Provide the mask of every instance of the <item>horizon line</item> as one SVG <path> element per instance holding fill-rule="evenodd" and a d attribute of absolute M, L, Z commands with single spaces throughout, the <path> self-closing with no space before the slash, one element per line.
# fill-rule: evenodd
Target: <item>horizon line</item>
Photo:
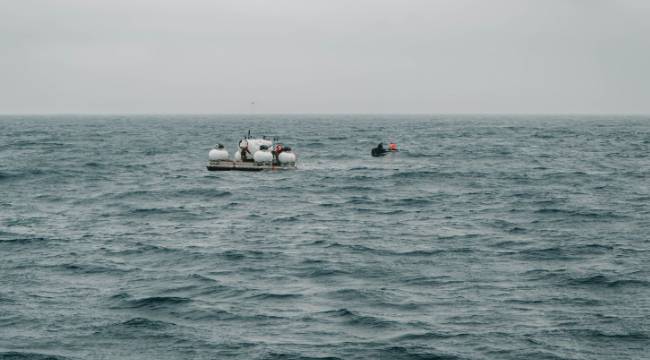
<path fill-rule="evenodd" d="M 650 116 L 650 113 L 638 113 L 634 112 L 626 113 L 607 113 L 571 112 L 549 112 L 545 113 L 525 112 L 443 112 L 438 113 L 432 112 L 390 112 L 383 113 L 361 112 L 321 112 L 289 113 L 275 112 L 263 113 L 225 112 L 221 113 L 217 112 L 199 112 L 195 113 L 189 112 L 101 112 L 38 112 L 31 113 L 23 112 L 17 113 L 0 113 L 0 116 L 254 116 L 339 116 L 346 115 L 369 116 L 448 116 L 452 115 L 479 116 L 588 116 Z"/>

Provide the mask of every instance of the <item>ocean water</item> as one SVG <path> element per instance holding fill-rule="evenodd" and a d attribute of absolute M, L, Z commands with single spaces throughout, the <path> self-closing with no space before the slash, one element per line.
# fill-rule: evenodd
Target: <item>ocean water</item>
<path fill-rule="evenodd" d="M 0 359 L 648 359 L 650 344 L 650 117 L 636 116 L 262 116 L 59 116 L 0 116 Z M 300 170 L 252 173 L 206 171 L 207 151 L 219 141 L 232 152 L 236 143 L 250 128 L 254 134 L 275 135 L 298 152 Z M 403 152 L 383 158 L 370 158 L 370 149 L 381 141 L 395 140 Z"/>

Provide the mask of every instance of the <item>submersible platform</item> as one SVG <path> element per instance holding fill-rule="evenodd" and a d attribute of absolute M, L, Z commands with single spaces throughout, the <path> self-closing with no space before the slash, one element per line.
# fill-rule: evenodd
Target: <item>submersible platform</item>
<path fill-rule="evenodd" d="M 274 170 L 283 170 L 296 169 L 296 155 L 289 146 L 285 146 L 282 144 L 268 139 L 264 137 L 260 138 L 251 138 L 249 130 L 249 135 L 240 141 L 238 145 L 238 149 L 234 155 L 234 159 L 231 159 L 228 152 L 222 144 L 218 144 L 208 153 L 209 161 L 206 170 L 213 171 L 251 171 Z"/>
<path fill-rule="evenodd" d="M 263 163 L 250 162 L 227 160 L 210 160 L 207 166 L 207 170 L 212 171 L 251 171 L 274 170 L 285 170 L 296 169 L 296 164 L 285 164 Z"/>

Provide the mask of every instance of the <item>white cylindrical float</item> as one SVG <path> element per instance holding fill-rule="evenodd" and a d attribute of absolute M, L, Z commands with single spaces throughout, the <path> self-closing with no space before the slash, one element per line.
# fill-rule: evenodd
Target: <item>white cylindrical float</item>
<path fill-rule="evenodd" d="M 289 151 L 283 151 L 278 155 L 278 159 L 279 163 L 284 165 L 295 164 L 296 160 L 296 156 L 293 152 Z"/>
<path fill-rule="evenodd" d="M 255 163 L 271 163 L 273 160 L 273 156 L 270 151 L 266 150 L 259 150 L 254 153 L 253 159 L 254 158 Z"/>
<path fill-rule="evenodd" d="M 218 161 L 227 160 L 229 159 L 229 155 L 228 151 L 223 148 L 217 148 L 210 150 L 210 151 L 208 155 L 209 156 L 209 160 L 214 161 Z"/>

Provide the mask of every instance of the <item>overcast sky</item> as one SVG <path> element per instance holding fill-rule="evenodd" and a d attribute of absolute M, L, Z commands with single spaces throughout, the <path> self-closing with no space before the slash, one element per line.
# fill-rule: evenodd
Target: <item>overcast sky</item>
<path fill-rule="evenodd" d="M 0 0 L 0 113 L 492 113 L 650 113 L 650 0 L 173 0 Z"/>

